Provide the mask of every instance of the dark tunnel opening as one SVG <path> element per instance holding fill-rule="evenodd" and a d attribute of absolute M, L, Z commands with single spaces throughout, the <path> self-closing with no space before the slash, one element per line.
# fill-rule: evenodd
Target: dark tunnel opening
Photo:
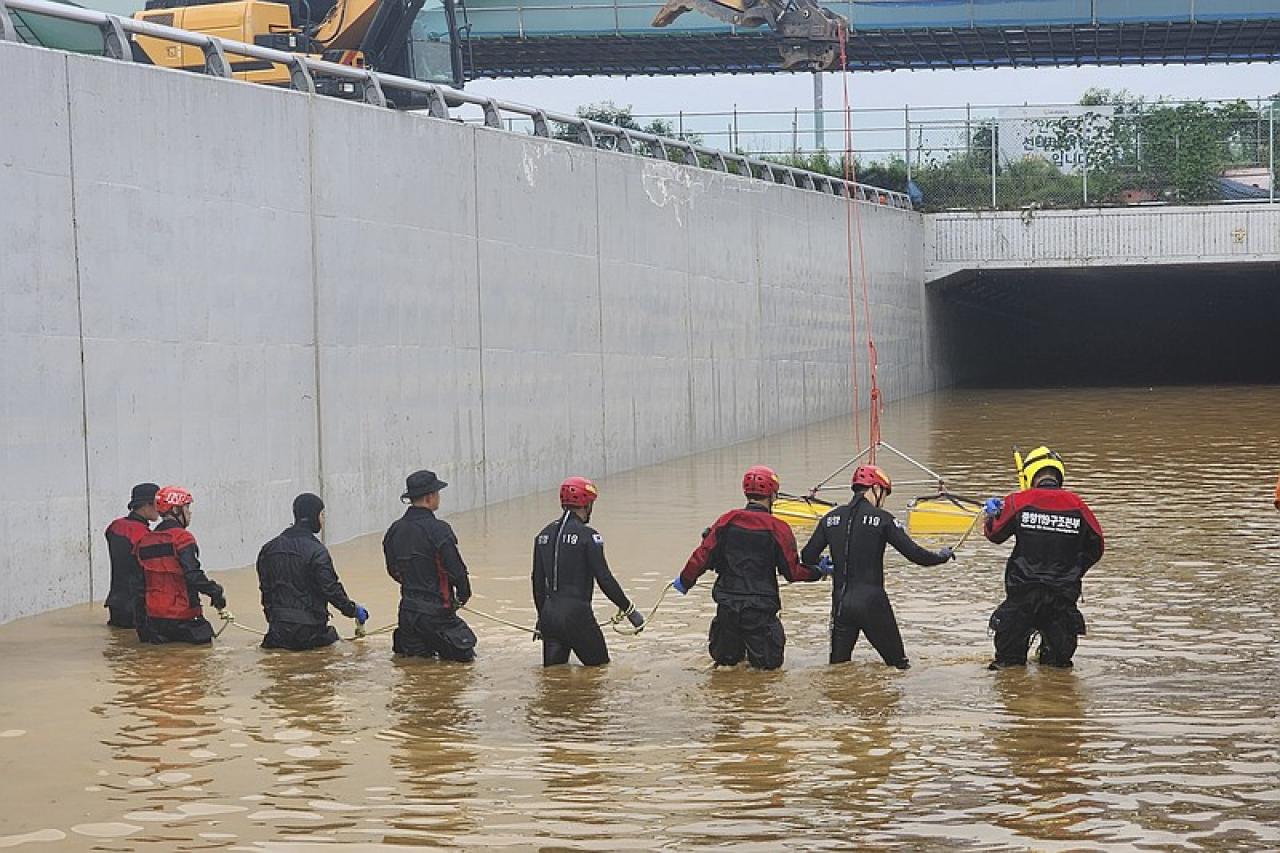
<path fill-rule="evenodd" d="M 1280 263 L 1259 263 L 1228 266 L 1147 267 L 1065 270 L 1004 270 L 961 273 L 930 284 L 930 304 L 937 343 L 953 384 L 964 387 L 1109 386 L 1205 384 L 1280 384 Z"/>

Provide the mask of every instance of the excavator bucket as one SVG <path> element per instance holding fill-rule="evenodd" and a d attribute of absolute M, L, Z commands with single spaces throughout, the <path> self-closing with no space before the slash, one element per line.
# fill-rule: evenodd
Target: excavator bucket
<path fill-rule="evenodd" d="M 844 70 L 839 68 L 839 48 L 841 40 L 848 28 L 846 19 L 811 0 L 796 0 L 788 5 L 778 17 L 774 29 L 782 39 L 781 51 L 784 69 L 793 70 L 810 70 L 819 71 Z"/>
<path fill-rule="evenodd" d="M 666 27 L 686 12 L 695 11 L 720 21 L 740 27 L 751 28 L 763 26 L 774 27 L 776 23 L 775 4 L 771 2 L 764 2 L 736 0 L 669 0 L 658 12 L 651 23 L 653 27 Z"/>
<path fill-rule="evenodd" d="M 787 70 L 837 70 L 839 65 L 839 44 L 842 32 L 847 31 L 847 21 L 841 16 L 823 7 L 815 0 L 668 0 L 651 22 L 653 27 L 666 27 L 686 12 L 695 11 L 737 27 L 751 28 L 765 26 L 776 34 L 781 42 L 779 47 L 783 68 Z"/>

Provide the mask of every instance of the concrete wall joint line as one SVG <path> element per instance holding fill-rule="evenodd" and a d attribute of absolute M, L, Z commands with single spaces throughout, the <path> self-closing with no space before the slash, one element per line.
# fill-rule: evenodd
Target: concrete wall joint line
<path fill-rule="evenodd" d="M 601 473 L 608 475 L 608 426 L 606 381 L 607 383 L 605 346 L 602 243 L 601 232 L 601 212 L 602 200 L 600 196 L 599 165 L 600 157 L 594 150 L 592 154 L 594 192 L 592 197 L 594 209 L 595 233 L 595 259 L 598 328 L 597 332 L 600 374 Z"/>
<path fill-rule="evenodd" d="M 320 334 L 321 308 L 320 279 L 317 250 L 318 246 L 315 182 L 315 95 L 309 95 L 306 102 L 307 125 L 307 192 L 310 263 L 311 267 L 313 376 L 316 455 L 318 494 L 324 501 L 326 494 L 324 431 L 324 414 L 322 400 L 322 354 Z M 325 535 L 323 530 L 320 535 L 323 541 Z"/>
<path fill-rule="evenodd" d="M 87 593 L 89 602 L 95 600 L 94 579 L 92 560 L 93 547 L 92 500 L 88 424 L 88 388 L 86 372 L 85 341 L 79 230 L 78 221 L 75 158 L 72 107 L 70 56 L 63 58 L 67 120 L 66 128 L 68 152 L 73 260 L 75 286 L 79 357 L 81 421 L 81 439 L 83 450 L 85 511 L 86 515 L 86 532 L 85 551 L 87 566 Z"/>
<path fill-rule="evenodd" d="M 480 168 L 479 135 L 473 127 L 470 135 L 472 152 L 471 184 L 473 204 L 473 242 L 475 253 L 477 335 L 480 433 L 481 452 L 479 478 L 482 504 L 488 504 L 489 471 L 487 449 L 488 428 L 486 406 L 484 314 L 483 309 L 483 286 L 481 252 L 480 205 Z"/>

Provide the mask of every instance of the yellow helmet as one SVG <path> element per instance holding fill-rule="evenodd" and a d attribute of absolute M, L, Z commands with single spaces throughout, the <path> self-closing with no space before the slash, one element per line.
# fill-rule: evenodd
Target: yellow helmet
<path fill-rule="evenodd" d="M 1024 490 L 1030 489 L 1038 474 L 1047 469 L 1057 470 L 1060 480 L 1065 480 L 1065 467 L 1061 458 L 1057 453 L 1046 446 L 1040 446 L 1033 450 L 1024 457 L 1019 457 L 1018 471 L 1020 487 Z"/>

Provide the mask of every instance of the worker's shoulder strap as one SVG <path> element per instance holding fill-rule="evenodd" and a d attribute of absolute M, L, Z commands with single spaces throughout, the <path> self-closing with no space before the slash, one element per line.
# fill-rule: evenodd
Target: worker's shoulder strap
<path fill-rule="evenodd" d="M 106 530 L 106 536 L 116 535 L 127 539 L 135 546 L 139 540 L 150 532 L 148 526 L 128 517 L 122 517 L 113 520 Z"/>
<path fill-rule="evenodd" d="M 139 560 L 144 561 L 176 556 L 179 552 L 196 545 L 194 536 L 186 528 L 177 527 L 153 530 L 141 537 L 134 546 Z"/>

